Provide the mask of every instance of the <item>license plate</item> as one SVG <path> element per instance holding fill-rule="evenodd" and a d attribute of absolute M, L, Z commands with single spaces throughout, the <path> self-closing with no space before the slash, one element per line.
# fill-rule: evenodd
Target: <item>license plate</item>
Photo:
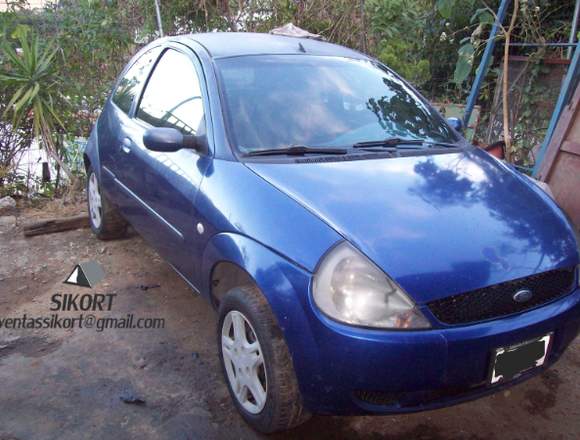
<path fill-rule="evenodd" d="M 527 371 L 541 366 L 545 363 L 550 347 L 553 335 L 551 333 L 540 338 L 507 347 L 497 348 L 492 356 L 490 380 L 491 384 L 508 381 L 516 378 Z"/>

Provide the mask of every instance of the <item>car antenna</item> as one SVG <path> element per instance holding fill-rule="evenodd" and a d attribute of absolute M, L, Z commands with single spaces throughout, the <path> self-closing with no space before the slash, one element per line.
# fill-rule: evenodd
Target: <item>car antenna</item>
<path fill-rule="evenodd" d="M 304 47 L 300 41 L 298 45 L 299 46 L 299 50 L 304 53 L 306 53 L 306 51 Z"/>

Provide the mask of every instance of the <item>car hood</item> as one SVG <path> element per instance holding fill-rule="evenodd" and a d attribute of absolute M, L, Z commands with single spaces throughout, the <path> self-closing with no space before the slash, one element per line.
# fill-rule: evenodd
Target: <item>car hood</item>
<path fill-rule="evenodd" d="M 577 265 L 578 257 L 574 235 L 564 215 L 545 193 L 507 166 L 477 148 L 458 152 L 394 158 L 379 158 L 364 160 L 326 161 L 314 158 L 295 163 L 247 162 L 247 166 L 264 179 L 298 202 L 332 227 L 373 261 L 420 303 L 553 269 Z"/>

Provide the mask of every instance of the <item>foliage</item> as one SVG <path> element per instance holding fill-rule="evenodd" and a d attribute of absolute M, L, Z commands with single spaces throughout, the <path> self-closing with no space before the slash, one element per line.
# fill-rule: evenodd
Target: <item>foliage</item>
<path fill-rule="evenodd" d="M 61 0 L 58 6 L 50 5 L 43 11 L 32 11 L 15 8 L 9 12 L 0 14 L 0 38 L 3 47 L 0 52 L 1 86 L 10 103 L 3 110 L 3 120 L 10 116 L 10 125 L 20 129 L 29 123 L 34 134 L 57 165 L 57 170 L 62 170 L 70 177 L 82 174 L 82 167 L 78 168 L 78 158 L 69 150 L 74 143 L 64 141 L 80 136 L 87 137 L 110 88 L 112 81 L 134 50 L 133 30 L 125 13 L 110 3 L 87 0 Z M 12 168 L 16 167 L 16 160 L 12 158 Z"/>
<path fill-rule="evenodd" d="M 511 111 L 510 117 L 513 128 L 513 162 L 526 166 L 533 166 L 534 159 L 532 149 L 543 141 L 545 136 L 552 111 L 552 107 L 556 100 L 559 92 L 558 88 L 549 83 L 548 77 L 553 75 L 555 67 L 546 64 L 542 61 L 547 58 L 563 58 L 565 49 L 544 47 L 540 47 L 528 49 L 522 84 L 513 84 L 519 86 L 521 99 L 516 108 Z M 553 41 L 567 41 L 570 32 L 571 22 L 572 2 L 562 2 L 555 4 L 545 0 L 530 0 L 520 2 L 518 39 L 529 42 L 542 43 Z"/>
<path fill-rule="evenodd" d="M 21 177 L 17 171 L 15 165 L 23 152 L 30 146 L 31 138 L 31 130 L 27 127 L 15 130 L 9 122 L 4 120 L 0 120 L 0 197 L 17 192 L 21 192 L 23 183 Z"/>
<path fill-rule="evenodd" d="M 510 58 L 514 55 L 523 55 L 527 60 L 524 69 L 513 78 L 509 77 L 503 98 L 494 100 L 500 105 L 506 104 L 504 110 L 490 105 L 488 116 L 490 120 L 487 141 L 494 141 L 489 135 L 499 136 L 498 125 L 493 123 L 506 112 L 506 118 L 499 127 L 507 126 L 503 136 L 506 141 L 509 160 L 519 164 L 527 166 L 533 163 L 532 149 L 543 141 L 552 108 L 558 93 L 557 82 L 548 86 L 546 73 L 538 74 L 549 69 L 541 62 L 545 58 L 564 58 L 564 52 L 562 48 L 545 47 L 540 45 L 547 42 L 567 41 L 570 29 L 570 19 L 574 5 L 572 1 L 566 1 L 555 4 L 546 0 L 521 0 L 517 12 L 517 18 L 511 40 L 517 42 L 538 43 L 539 46 L 523 48 L 513 47 L 509 48 Z M 469 39 L 465 39 L 461 48 L 456 69 L 455 81 L 459 87 L 470 78 L 474 69 L 470 66 L 463 65 L 461 52 L 473 50 L 475 60 L 483 50 L 487 37 L 487 33 L 494 21 L 494 17 L 488 8 L 480 8 L 471 16 L 471 22 L 478 25 Z M 496 38 L 501 41 L 513 16 L 513 10 L 504 21 Z M 503 87 L 503 74 L 499 75 L 497 66 L 488 73 L 488 80 L 499 78 Z M 496 66 L 504 61 L 505 55 L 496 58 Z M 503 49 L 500 44 L 495 53 Z M 514 102 L 510 103 L 506 98 Z"/>
<path fill-rule="evenodd" d="M 535 43 L 543 43 L 555 41 L 567 41 L 570 31 L 572 11 L 574 6 L 573 1 L 569 0 L 554 4 L 551 0 L 522 0 L 518 9 L 519 16 L 514 39 L 520 42 Z M 479 1 L 474 4 L 480 6 L 470 14 L 470 24 L 471 34 L 461 40 L 462 45 L 458 50 L 458 58 L 453 79 L 459 87 L 468 79 L 473 70 L 477 56 L 481 55 L 487 41 L 488 33 L 495 20 L 495 12 L 498 8 L 492 3 Z M 461 4 L 465 6 L 464 0 L 437 0 L 440 11 L 453 10 L 453 4 Z M 564 54 L 562 49 L 550 49 L 546 55 L 562 58 Z M 500 40 L 504 38 L 501 31 L 496 38 Z M 545 47 L 540 49 L 545 51 Z"/>
<path fill-rule="evenodd" d="M 77 137 L 87 137 L 115 78 L 137 48 L 159 37 L 153 0 L 55 0 L 44 9 L 33 11 L 23 7 L 27 0 L 10 0 L 9 11 L 0 13 L 0 83 L 0 112 L 5 115 L 0 123 L 0 146 L 3 156 L 0 167 L 7 168 L 8 143 L 17 149 L 29 144 L 34 133 L 42 136 L 44 146 L 55 153 L 54 160 L 75 175 L 81 173 Z M 326 40 L 370 53 L 416 85 L 434 102 L 464 101 L 487 40 L 500 0 L 162 0 L 160 4 L 164 32 L 168 35 L 212 31 L 241 31 L 264 32 L 289 22 L 323 36 Z M 574 1 L 522 0 L 514 40 L 522 42 L 567 41 Z M 527 145 L 538 143 L 545 124 L 525 124 L 527 109 L 514 116 L 514 143 L 522 152 L 517 158 L 526 157 Z M 498 78 L 501 44 L 497 44 L 494 60 L 480 94 L 480 104 L 489 109 Z M 537 84 L 539 76 L 530 74 L 522 104 L 533 108 L 549 93 Z M 530 55 L 535 60 L 549 55 L 563 57 L 564 49 L 540 49 L 531 52 L 512 48 L 511 53 Z M 13 128 L 17 138 L 7 142 L 2 128 Z M 543 69 L 534 60 L 529 69 Z"/>
<path fill-rule="evenodd" d="M 377 49 L 377 56 L 381 61 L 418 86 L 424 85 L 430 79 L 430 62 L 422 49 L 425 44 L 425 36 L 423 31 L 426 27 L 426 19 L 429 7 L 423 2 L 410 2 L 403 0 L 371 0 L 367 6 L 370 28 L 373 36 L 378 40 Z M 408 32 L 414 28 L 418 32 Z"/>
<path fill-rule="evenodd" d="M 125 17 L 117 8 L 110 6 L 105 2 L 86 0 L 67 0 L 59 2 L 59 8 L 49 7 L 44 11 L 43 20 L 35 26 L 45 35 L 50 35 L 59 51 L 58 69 L 63 81 L 62 93 L 69 104 L 61 117 L 67 128 L 67 133 L 87 137 L 95 120 L 96 114 L 100 109 L 110 89 L 112 82 L 134 50 L 132 29 L 125 21 Z"/>
<path fill-rule="evenodd" d="M 468 77 L 475 63 L 476 55 L 482 41 L 483 25 L 491 21 L 493 24 L 493 16 L 484 8 L 477 8 L 482 4 L 477 0 L 438 0 L 436 6 L 438 13 L 446 22 L 446 30 L 442 31 L 440 38 L 441 42 L 447 42 L 452 43 L 450 49 L 456 48 L 457 54 L 456 62 L 453 71 L 452 81 L 455 85 L 460 87 Z"/>
<path fill-rule="evenodd" d="M 12 113 L 11 125 L 16 128 L 22 125 L 26 119 L 30 120 L 35 137 L 41 140 L 47 151 L 59 164 L 66 172 L 67 168 L 59 161 L 55 140 L 55 132 L 58 127 L 63 127 L 62 121 L 57 113 L 57 108 L 64 105 L 61 94 L 62 84 L 54 65 L 56 50 L 52 45 L 41 47 L 37 36 L 23 30 L 17 36 L 21 52 L 19 55 L 10 44 L 4 41 L 2 47 L 2 55 L 6 62 L 8 68 L 0 72 L 0 82 L 3 86 L 14 90 L 4 112 L 3 118 Z"/>
<path fill-rule="evenodd" d="M 378 58 L 384 63 L 390 67 L 403 77 L 415 84 L 421 86 L 429 80 L 430 76 L 430 64 L 428 59 L 413 59 L 413 45 L 403 40 L 395 40 L 389 43 L 383 42 L 378 53 Z"/>
<path fill-rule="evenodd" d="M 290 22 L 311 32 L 320 34 L 330 41 L 364 50 L 366 30 L 363 25 L 360 2 L 351 0 L 228 0 L 212 2 L 204 0 L 173 0 L 160 3 L 163 20 L 163 29 L 166 34 L 179 34 L 210 31 L 234 31 L 265 32 Z M 139 11 L 139 20 L 142 24 L 139 37 L 143 41 L 148 41 L 157 35 L 157 29 L 154 4 L 151 0 L 128 0 L 128 7 L 133 11 Z"/>

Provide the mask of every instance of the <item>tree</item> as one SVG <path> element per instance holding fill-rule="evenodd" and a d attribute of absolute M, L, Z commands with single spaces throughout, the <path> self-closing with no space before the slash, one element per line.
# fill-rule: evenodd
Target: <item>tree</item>
<path fill-rule="evenodd" d="M 56 161 L 67 176 L 72 177 L 69 168 L 60 158 L 57 149 L 55 135 L 57 128 L 64 127 L 56 109 L 67 105 L 60 92 L 62 85 L 61 81 L 56 71 L 54 62 L 57 51 L 50 45 L 41 48 L 38 37 L 21 28 L 18 33 L 17 38 L 21 51 L 20 55 L 6 40 L 2 45 L 2 55 L 5 60 L 8 68 L 0 72 L 0 84 L 5 87 L 14 90 L 2 117 L 12 114 L 12 126 L 16 129 L 23 124 L 31 123 L 35 138 L 39 140 L 51 158 Z"/>

